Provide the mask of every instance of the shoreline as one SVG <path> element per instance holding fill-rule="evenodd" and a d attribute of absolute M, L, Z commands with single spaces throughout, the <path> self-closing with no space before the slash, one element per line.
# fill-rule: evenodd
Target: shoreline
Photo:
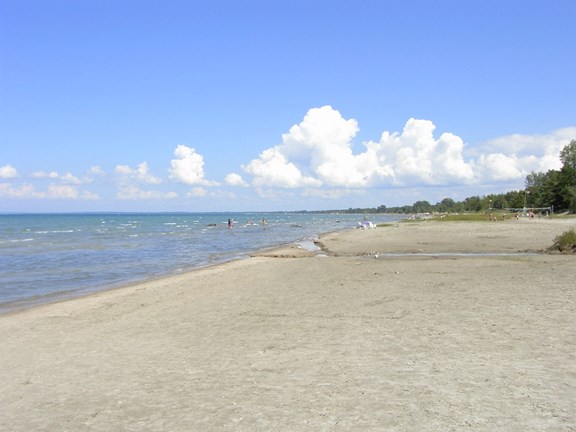
<path fill-rule="evenodd" d="M 429 257 L 421 256 L 378 258 L 372 252 L 401 251 L 504 251 L 547 248 L 555 236 L 575 225 L 573 218 L 567 222 L 488 223 L 419 222 L 369 230 L 350 230 L 328 233 L 319 239 L 326 251 L 310 255 L 293 244 L 255 256 L 92 295 L 0 316 L 0 382 L 5 390 L 0 395 L 0 429 L 12 431 L 49 431 L 170 430 L 174 432 L 206 431 L 327 431 L 374 430 L 433 432 L 440 430 L 503 431 L 567 431 L 575 428 L 576 380 L 576 335 L 573 329 L 576 310 L 575 255 L 543 254 L 527 256 Z"/>
<path fill-rule="evenodd" d="M 128 288 L 135 285 L 151 282 L 162 279 L 185 274 L 224 264 L 230 262 L 244 260 L 258 256 L 266 256 L 274 251 L 281 250 L 287 248 L 305 251 L 300 245 L 307 242 L 313 243 L 315 241 L 307 237 L 290 243 L 284 243 L 258 250 L 248 251 L 231 255 L 227 258 L 208 263 L 195 265 L 187 268 L 175 270 L 169 273 L 154 275 L 149 276 L 143 279 L 134 279 L 121 282 L 85 287 L 67 291 L 54 292 L 40 296 L 34 296 L 18 300 L 0 303 L 0 316 L 16 313 L 33 308 L 40 307 L 47 305 L 79 299 L 101 293 Z M 305 252 L 296 255 L 300 256 L 304 256 Z M 313 238 L 319 238 L 318 234 Z"/>
<path fill-rule="evenodd" d="M 310 242 L 321 233 L 336 229 L 348 228 L 352 219 L 294 219 L 290 216 L 272 220 L 270 226 L 247 227 L 241 224 L 234 230 L 212 230 L 203 222 L 212 222 L 192 212 L 193 218 L 179 218 L 182 214 L 177 214 L 171 219 L 158 219 L 158 215 L 146 213 L 144 219 L 109 220 L 99 213 L 65 223 L 66 227 L 83 234 L 77 237 L 66 235 L 54 258 L 48 253 L 28 254 L 27 249 L 34 250 L 29 241 L 41 243 L 42 235 L 53 235 L 60 232 L 61 226 L 52 227 L 52 221 L 41 220 L 37 222 L 41 228 L 36 229 L 41 235 L 23 239 L 17 236 L 6 241 L 10 244 L 24 245 L 21 250 L 17 248 L 11 253 L 9 248 L 2 251 L 8 255 L 7 268 L 15 265 L 15 278 L 6 277 L 0 309 L 0 314 L 16 309 L 27 308 L 39 304 L 80 297 L 104 290 L 121 288 L 132 284 L 169 276 L 233 260 L 244 259 L 263 248 L 277 248 L 285 244 Z M 131 231 L 130 236 L 145 240 L 123 239 L 131 246 L 140 250 L 151 250 L 142 257 L 120 248 L 100 243 L 100 226 L 105 226 L 105 231 L 120 232 L 119 240 L 127 225 Z M 7 227 L 11 233 L 29 229 L 30 221 L 12 220 Z M 162 244 L 164 233 L 175 235 L 175 244 Z M 57 280 L 59 267 L 63 269 L 61 283 Z M 150 261 L 154 254 L 159 254 L 160 260 Z M 61 237 L 45 240 L 58 243 Z M 18 262 L 20 252 L 26 259 Z M 243 214 L 235 214 L 242 220 Z M 66 251 L 74 256 L 66 257 Z M 115 263 L 124 264 L 115 268 Z M 171 228 L 175 223 L 178 229 Z M 106 250 L 110 246 L 110 253 Z"/>
<path fill-rule="evenodd" d="M 0 317 L 43 306 L 80 299 L 102 293 L 129 288 L 135 285 L 143 284 L 190 273 L 236 261 L 240 261 L 256 257 L 281 258 L 294 258 L 311 257 L 319 255 L 330 255 L 337 256 L 341 253 L 336 247 L 334 252 L 324 244 L 324 239 L 331 241 L 339 237 L 341 233 L 356 232 L 356 227 L 317 234 L 313 239 L 303 239 L 289 243 L 285 243 L 253 251 L 248 251 L 239 256 L 207 264 L 196 266 L 166 274 L 154 275 L 141 279 L 67 291 L 51 293 L 39 298 L 34 297 L 0 304 Z M 497 256 L 522 256 L 526 254 L 551 254 L 543 248 L 535 250 L 511 250 L 500 252 L 485 250 L 473 252 L 468 250 L 452 250 L 448 252 L 442 249 L 436 251 L 421 247 L 413 249 L 407 249 L 397 240 L 389 244 L 387 235 L 387 247 L 381 250 L 358 252 L 359 255 L 374 256 L 381 258 L 448 257 L 456 257 L 465 258 Z M 378 229 L 378 233 L 382 234 L 384 230 L 399 228 L 401 224 L 406 226 L 433 223 L 465 227 L 474 223 L 483 228 L 493 223 L 477 222 L 448 222 L 429 220 L 406 220 L 394 222 L 394 225 Z M 514 221 L 510 219 L 504 222 L 494 222 L 494 224 L 552 223 L 567 229 L 571 226 L 576 227 L 576 218 L 564 219 L 543 219 Z M 311 242 L 319 250 L 310 250 L 300 245 L 305 242 Z M 376 234 L 376 230 L 368 230 L 365 232 Z M 365 244 L 359 243 L 358 248 L 365 248 Z M 349 242 L 346 247 L 352 247 Z M 372 242 L 374 237 L 369 237 Z M 478 248 L 478 243 L 473 246 Z M 557 235 L 561 234 L 560 230 Z"/>

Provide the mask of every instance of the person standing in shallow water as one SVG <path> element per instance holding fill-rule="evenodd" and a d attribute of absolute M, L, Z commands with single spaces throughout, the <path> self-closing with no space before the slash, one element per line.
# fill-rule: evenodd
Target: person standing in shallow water
<path fill-rule="evenodd" d="M 232 226 L 232 221 L 229 217 L 228 222 L 228 228 L 231 228 Z"/>

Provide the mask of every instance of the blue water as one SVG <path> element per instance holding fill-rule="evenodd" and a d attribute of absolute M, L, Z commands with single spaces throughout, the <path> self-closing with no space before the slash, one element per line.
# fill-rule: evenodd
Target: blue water
<path fill-rule="evenodd" d="M 203 266 L 245 257 L 251 251 L 296 242 L 306 242 L 325 232 L 355 228 L 362 217 L 358 215 L 294 213 L 183 213 L 179 214 L 46 214 L 0 215 L 0 311 L 76 296 L 154 277 L 172 274 Z M 376 215 L 371 220 L 376 223 L 396 220 L 392 215 Z M 227 224 L 229 218 L 237 222 L 229 229 Z M 263 218 L 267 224 L 260 224 Z"/>

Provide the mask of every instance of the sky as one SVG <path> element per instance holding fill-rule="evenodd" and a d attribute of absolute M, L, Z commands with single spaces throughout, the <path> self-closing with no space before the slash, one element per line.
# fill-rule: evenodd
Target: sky
<path fill-rule="evenodd" d="M 523 189 L 526 174 L 560 168 L 559 151 L 576 137 L 576 2 L 572 0 L 400 0 L 0 0 L 0 212 L 187 211 L 196 212 L 321 210 L 410 205 L 422 199 L 433 204 L 447 197 L 456 200 Z"/>

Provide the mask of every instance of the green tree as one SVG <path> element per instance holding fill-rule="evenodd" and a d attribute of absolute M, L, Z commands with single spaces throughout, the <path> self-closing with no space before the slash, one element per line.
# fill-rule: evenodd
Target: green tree
<path fill-rule="evenodd" d="M 524 205 L 524 191 L 510 191 L 505 194 L 505 199 L 508 203 L 510 208 L 522 208 Z"/>
<path fill-rule="evenodd" d="M 551 175 L 550 170 L 548 173 L 536 172 L 532 172 L 526 177 L 525 184 L 525 190 L 529 192 L 530 196 L 530 201 L 529 206 L 534 207 L 541 207 L 551 205 L 549 202 L 550 198 L 548 191 L 551 184 Z"/>
<path fill-rule="evenodd" d="M 413 207 L 415 213 L 423 213 L 433 211 L 431 204 L 427 201 L 418 201 L 414 203 L 412 207 Z"/>
<path fill-rule="evenodd" d="M 560 159 L 562 162 L 564 167 L 568 166 L 574 168 L 576 165 L 576 140 L 572 140 L 571 142 L 562 149 L 560 155 Z"/>
<path fill-rule="evenodd" d="M 472 196 L 465 199 L 463 209 L 466 211 L 479 211 L 482 209 L 482 205 L 480 197 L 476 196 Z"/>
<path fill-rule="evenodd" d="M 525 184 L 526 190 L 529 191 L 529 207 L 545 207 L 552 206 L 557 210 L 562 210 L 569 209 L 576 210 L 576 140 L 573 140 L 563 148 L 560 154 L 560 159 L 563 165 L 561 170 L 550 170 L 546 173 L 538 172 L 532 172 L 526 177 Z"/>
<path fill-rule="evenodd" d="M 451 198 L 444 198 L 443 200 L 435 205 L 437 211 L 444 212 L 446 212 L 453 211 L 456 204 L 454 200 Z"/>
<path fill-rule="evenodd" d="M 492 208 L 496 210 L 501 210 L 506 208 L 510 206 L 509 205 L 506 200 L 504 196 L 505 195 L 499 194 L 498 195 L 494 195 L 492 199 Z"/>
<path fill-rule="evenodd" d="M 561 171 L 561 180 L 562 184 L 560 192 L 566 205 L 566 208 L 572 209 L 572 212 L 576 213 L 576 140 L 573 140 L 561 150 L 560 157 L 563 164 Z"/>

